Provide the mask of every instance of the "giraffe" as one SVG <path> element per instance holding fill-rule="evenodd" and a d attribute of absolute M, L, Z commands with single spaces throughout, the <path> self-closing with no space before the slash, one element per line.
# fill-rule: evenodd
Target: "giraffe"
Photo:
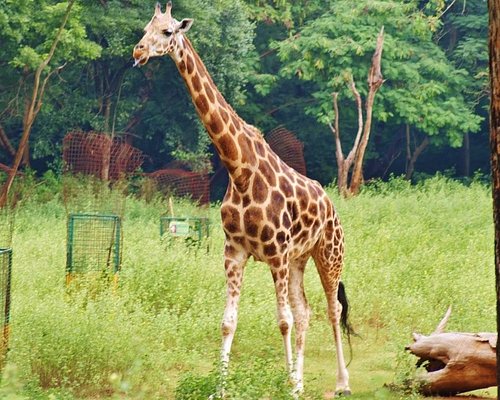
<path fill-rule="evenodd" d="M 196 110 L 229 174 L 229 182 L 221 208 L 222 227 L 225 234 L 224 260 L 227 288 L 225 309 L 221 326 L 222 336 L 221 363 L 227 374 L 230 351 L 237 324 L 238 307 L 245 265 L 250 257 L 269 265 L 275 288 L 277 305 L 277 323 L 283 339 L 286 365 L 296 393 L 303 391 L 303 374 L 306 331 L 309 325 L 310 311 L 304 292 L 303 278 L 307 259 L 313 257 L 327 300 L 327 314 L 333 329 L 337 359 L 336 394 L 350 395 L 349 378 L 343 354 L 340 325 L 346 326 L 347 303 L 340 278 L 343 265 L 344 245 L 343 230 L 333 204 L 320 184 L 300 174 L 283 162 L 271 149 L 258 129 L 244 121 L 226 101 L 214 83 L 204 64 L 185 34 L 193 24 L 193 20 L 188 18 L 178 21 L 171 16 L 172 3 L 168 1 L 165 13 L 158 2 L 153 17 L 144 29 L 144 35 L 132 52 L 136 65 L 145 65 L 151 57 L 169 55 L 173 60 L 188 89 Z M 295 327 L 295 361 L 292 352 L 291 327 Z"/>

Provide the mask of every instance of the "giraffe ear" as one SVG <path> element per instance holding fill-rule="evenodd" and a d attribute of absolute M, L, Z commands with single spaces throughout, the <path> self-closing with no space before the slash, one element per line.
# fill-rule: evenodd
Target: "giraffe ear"
<path fill-rule="evenodd" d="M 179 22 L 179 23 L 176 28 L 176 31 L 181 32 L 187 32 L 191 27 L 194 21 L 195 20 L 188 18 L 186 18 Z"/>

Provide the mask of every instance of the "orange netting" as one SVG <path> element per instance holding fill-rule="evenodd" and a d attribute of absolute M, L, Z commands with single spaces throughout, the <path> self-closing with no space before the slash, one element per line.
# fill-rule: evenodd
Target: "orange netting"
<path fill-rule="evenodd" d="M 207 204 L 210 200 L 210 181 L 208 175 L 203 173 L 197 173 L 175 168 L 167 169 L 158 170 L 147 175 L 155 181 L 159 189 L 163 191 L 171 191 L 176 195 L 180 197 L 189 197 L 193 200 L 197 201 L 202 204 Z"/>
<path fill-rule="evenodd" d="M 104 166 L 109 161 L 109 166 L 108 179 L 112 180 L 116 180 L 124 175 L 132 173 L 142 165 L 144 157 L 141 151 L 125 142 L 120 138 L 115 138 L 111 139 L 108 135 L 94 132 L 85 133 L 80 131 L 75 131 L 67 134 L 63 140 L 63 159 L 68 170 L 74 173 L 81 173 L 95 176 L 101 178 L 105 177 Z"/>
<path fill-rule="evenodd" d="M 283 127 L 277 127 L 267 134 L 266 139 L 273 150 L 282 160 L 301 174 L 306 175 L 306 165 L 303 152 L 304 144 L 299 140 L 298 140 L 294 134 Z"/>

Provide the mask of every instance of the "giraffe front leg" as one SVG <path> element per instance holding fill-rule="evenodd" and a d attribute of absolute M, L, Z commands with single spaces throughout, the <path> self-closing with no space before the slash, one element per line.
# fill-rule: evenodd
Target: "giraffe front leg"
<path fill-rule="evenodd" d="M 295 372 L 294 393 L 301 393 L 303 390 L 303 380 L 304 358 L 306 334 L 309 323 L 310 312 L 304 292 L 303 278 L 305 266 L 307 258 L 290 263 L 289 296 L 294 321 L 295 331 L 295 349 L 296 353 L 295 368 Z"/>
<path fill-rule="evenodd" d="M 220 395 L 222 399 L 224 395 L 229 363 L 230 352 L 237 325 L 238 310 L 238 306 L 241 290 L 244 269 L 247 259 L 246 255 L 236 256 L 231 246 L 226 246 L 225 255 L 225 269 L 227 285 L 226 304 L 221 326 L 222 336 L 222 345 L 220 357 L 221 373 L 221 380 Z"/>

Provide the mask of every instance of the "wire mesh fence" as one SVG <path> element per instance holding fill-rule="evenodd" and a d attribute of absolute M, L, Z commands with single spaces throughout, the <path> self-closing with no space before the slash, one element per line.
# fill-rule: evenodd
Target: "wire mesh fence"
<path fill-rule="evenodd" d="M 0 248 L 0 306 L 2 310 L 0 314 L 2 330 L 2 339 L 0 343 L 0 368 L 2 368 L 4 364 L 8 349 L 10 313 L 11 293 L 12 254 L 12 248 Z"/>
<path fill-rule="evenodd" d="M 102 179 L 116 180 L 137 170 L 143 164 L 144 156 L 140 150 L 130 145 L 118 137 L 112 138 L 105 134 L 94 132 L 87 132 L 75 131 L 67 134 L 63 140 L 63 157 L 67 170 L 75 174 L 79 173 L 98 177 Z"/>
<path fill-rule="evenodd" d="M 208 204 L 210 201 L 210 180 L 208 174 L 189 171 L 176 168 L 171 168 L 167 169 L 162 169 L 146 175 L 154 181 L 159 190 L 166 194 L 173 194 L 179 197 L 188 197 L 202 204 Z"/>
<path fill-rule="evenodd" d="M 0 208 L 0 248 L 12 248 L 12 241 L 14 225 L 14 210 L 9 207 Z"/>
<path fill-rule="evenodd" d="M 67 234 L 67 247 L 66 280 L 69 284 L 76 274 L 82 274 L 91 272 L 105 276 L 116 275 L 119 271 L 121 266 L 122 230 L 121 218 L 115 215 L 79 213 L 72 213 L 68 215 Z"/>
<path fill-rule="evenodd" d="M 306 165 L 304 155 L 304 146 L 302 142 L 296 138 L 296 136 L 290 131 L 283 127 L 277 127 L 266 135 L 266 139 L 273 151 L 287 164 L 301 174 L 306 175 Z"/>

